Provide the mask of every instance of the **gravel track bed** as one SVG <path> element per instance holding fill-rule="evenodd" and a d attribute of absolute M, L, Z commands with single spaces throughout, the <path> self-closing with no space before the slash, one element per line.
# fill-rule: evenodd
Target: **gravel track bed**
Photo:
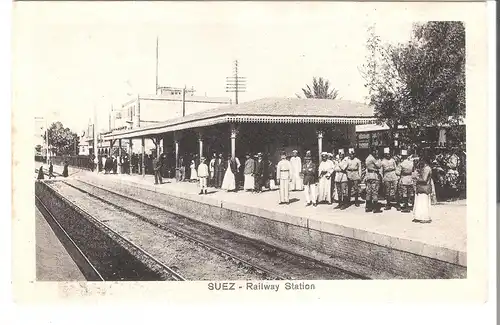
<path fill-rule="evenodd" d="M 162 276 L 147 267 L 138 259 L 90 221 L 81 215 L 65 202 L 58 198 L 43 184 L 39 183 L 35 183 L 35 193 L 54 216 L 63 228 L 83 252 L 92 264 L 99 272 L 105 281 L 118 281 L 122 280 L 139 281 L 157 281 L 162 279 Z M 51 182 L 47 184 L 53 185 L 57 182 Z"/>
<path fill-rule="evenodd" d="M 204 242 L 266 269 L 287 279 L 314 280 L 325 279 L 356 279 L 360 277 L 336 268 L 307 258 L 286 252 L 271 246 L 198 221 L 188 218 L 123 197 L 84 183 L 76 179 L 72 179 L 67 182 L 92 194 L 101 197 L 140 215 L 154 223 L 181 231 Z M 113 185 L 105 184 L 109 189 L 118 193 L 121 191 Z"/>
<path fill-rule="evenodd" d="M 188 280 L 262 280 L 266 278 L 262 275 L 257 274 L 244 267 L 240 267 L 234 263 L 197 245 L 150 224 L 79 191 L 61 182 L 55 182 L 51 185 L 63 196 L 103 222 L 113 230 L 134 243 L 171 268 L 179 273 Z M 129 201 L 123 203 L 128 207 Z"/>

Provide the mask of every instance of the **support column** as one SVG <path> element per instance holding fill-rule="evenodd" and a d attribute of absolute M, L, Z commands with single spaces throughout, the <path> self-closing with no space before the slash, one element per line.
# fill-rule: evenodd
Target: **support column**
<path fill-rule="evenodd" d="M 132 157 L 133 143 L 133 139 L 131 138 L 129 139 L 128 140 L 128 168 L 129 174 L 132 174 Z"/>
<path fill-rule="evenodd" d="M 144 178 L 145 176 L 145 138 L 143 137 L 141 137 L 141 153 L 142 153 L 141 157 L 142 175 Z"/>
<path fill-rule="evenodd" d="M 238 131 L 235 125 L 231 125 L 231 136 L 230 134 L 231 142 L 231 153 L 232 157 L 234 157 L 236 156 L 235 153 L 236 139 Z"/>
<path fill-rule="evenodd" d="M 317 132 L 316 130 L 318 142 L 318 154 L 319 160 L 317 161 L 321 161 L 321 154 L 323 150 L 322 143 L 323 145 L 322 139 L 323 141 L 323 131 L 319 130 Z"/>
<path fill-rule="evenodd" d="M 118 142 L 118 150 L 117 167 L 117 172 L 118 174 L 122 174 L 122 139 L 119 139 Z"/>
<path fill-rule="evenodd" d="M 161 141 L 160 137 L 156 137 L 155 139 L 156 151 L 156 157 L 159 157 L 161 151 L 160 148 L 160 141 Z"/>
<path fill-rule="evenodd" d="M 201 158 L 203 155 L 203 134 L 200 130 L 200 132 L 198 132 L 199 151 L 199 158 L 201 162 Z"/>
<path fill-rule="evenodd" d="M 175 163 L 177 169 L 179 166 L 179 140 L 177 139 L 173 140 L 175 141 Z"/>

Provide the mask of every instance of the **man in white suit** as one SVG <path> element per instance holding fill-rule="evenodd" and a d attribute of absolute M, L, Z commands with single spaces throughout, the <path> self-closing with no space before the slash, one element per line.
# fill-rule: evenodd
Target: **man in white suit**
<path fill-rule="evenodd" d="M 290 191 L 302 191 L 303 189 L 303 184 L 302 179 L 300 176 L 300 174 L 302 170 L 302 163 L 301 159 L 298 155 L 298 150 L 294 150 L 292 151 L 293 155 L 290 159 L 290 161 L 292 168 L 292 178 Z"/>

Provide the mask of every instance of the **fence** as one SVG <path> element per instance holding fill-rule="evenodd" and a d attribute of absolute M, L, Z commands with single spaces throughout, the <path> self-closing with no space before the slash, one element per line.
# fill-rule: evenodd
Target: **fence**
<path fill-rule="evenodd" d="M 49 160 L 55 165 L 63 165 L 66 160 L 69 166 L 82 169 L 92 170 L 93 164 L 89 156 L 52 156 Z M 46 163 L 46 156 L 39 156 L 35 155 L 35 161 Z"/>

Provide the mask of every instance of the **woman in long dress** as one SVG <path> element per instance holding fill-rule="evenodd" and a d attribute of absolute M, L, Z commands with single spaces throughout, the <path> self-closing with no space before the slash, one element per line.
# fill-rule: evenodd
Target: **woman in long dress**
<path fill-rule="evenodd" d="M 426 223 L 430 223 L 431 221 L 430 213 L 431 203 L 431 196 L 432 192 L 431 181 L 432 170 L 431 169 L 428 157 L 423 157 L 418 164 L 418 175 L 416 179 L 416 191 L 414 207 L 414 217 L 413 222 Z"/>
<path fill-rule="evenodd" d="M 198 179 L 198 177 L 196 167 L 195 160 L 191 160 L 190 169 L 191 169 L 190 178 L 191 181 L 197 181 Z"/>
<path fill-rule="evenodd" d="M 63 173 L 63 177 L 68 177 L 68 168 L 69 164 L 68 161 L 66 161 L 64 162 Z"/>
<path fill-rule="evenodd" d="M 225 164 L 225 172 L 222 184 L 222 189 L 228 191 L 234 191 L 236 188 L 235 174 L 236 170 L 236 163 L 234 159 L 233 159 L 231 155 L 230 154 Z"/>

